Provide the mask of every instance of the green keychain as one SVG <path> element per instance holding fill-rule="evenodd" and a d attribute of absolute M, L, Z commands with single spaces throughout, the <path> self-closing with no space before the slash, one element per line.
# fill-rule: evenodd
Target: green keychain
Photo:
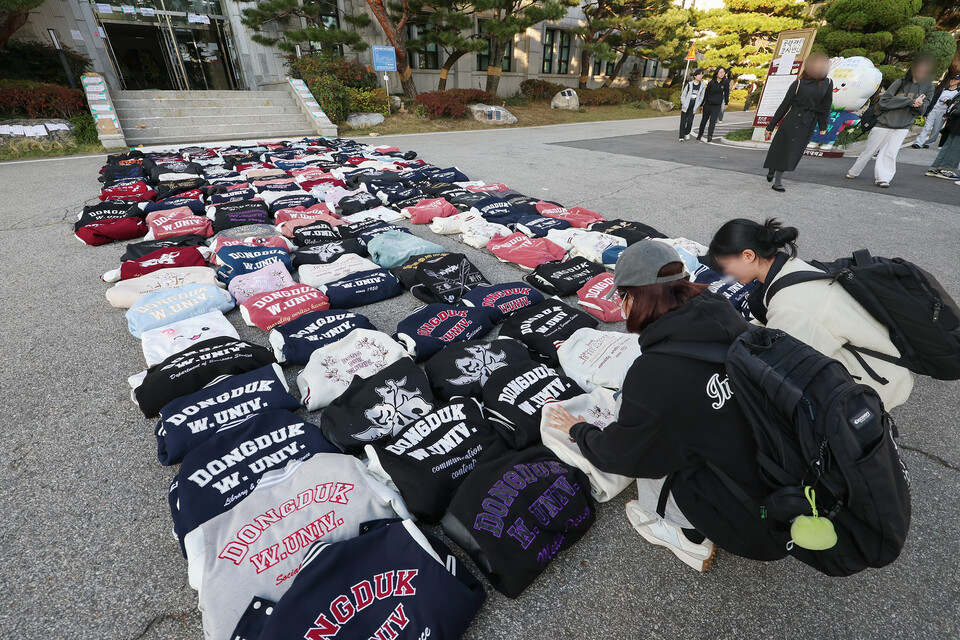
<path fill-rule="evenodd" d="M 815 492 L 811 486 L 805 486 L 804 493 L 812 509 L 812 516 L 801 515 L 794 519 L 790 531 L 793 543 L 802 548 L 815 551 L 827 550 L 835 546 L 838 540 L 833 524 L 828 518 L 819 518 L 815 500 Z"/>

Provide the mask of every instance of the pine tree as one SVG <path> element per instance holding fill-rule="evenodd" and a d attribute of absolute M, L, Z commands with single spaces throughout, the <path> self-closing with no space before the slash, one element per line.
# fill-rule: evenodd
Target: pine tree
<path fill-rule="evenodd" d="M 863 56 L 870 58 L 883 73 L 885 87 L 902 74 L 914 56 L 921 53 L 933 56 L 937 63 L 937 74 L 943 73 L 954 58 L 957 47 L 956 41 L 950 33 L 938 29 L 936 18 L 917 16 L 923 5 L 922 0 L 835 0 L 826 7 L 823 16 L 827 24 L 819 30 L 814 47 L 831 55 L 844 57 Z"/>
<path fill-rule="evenodd" d="M 517 36 L 541 21 L 553 21 L 561 19 L 566 13 L 568 8 L 578 4 L 578 0 L 473 0 L 474 11 L 482 20 L 484 27 L 484 35 L 489 43 L 489 65 L 487 69 L 486 91 L 496 94 L 502 70 L 502 62 L 508 46 Z"/>
<path fill-rule="evenodd" d="M 266 46 L 274 46 L 288 53 L 294 53 L 296 44 L 308 42 L 324 45 L 346 45 L 355 50 L 364 50 L 369 46 L 357 32 L 338 28 L 329 24 L 329 17 L 337 14 L 337 0 L 261 0 L 241 10 L 241 21 L 252 32 L 251 39 Z M 342 15 L 343 21 L 355 27 L 363 27 L 371 24 L 367 15 Z M 275 37 L 266 34 L 271 32 L 276 33 Z"/>
<path fill-rule="evenodd" d="M 765 77 L 780 31 L 802 28 L 812 21 L 812 16 L 806 15 L 807 3 L 793 0 L 725 0 L 725 8 L 706 11 L 697 23 L 701 38 L 697 42 L 697 49 L 704 52 L 704 58 L 697 63 L 703 68 L 712 69 L 722 65 L 734 76 L 751 74 L 759 78 Z"/>
<path fill-rule="evenodd" d="M 407 48 L 412 51 L 422 51 L 429 45 L 434 45 L 446 55 L 441 69 L 438 90 L 445 90 L 450 71 L 463 56 L 483 51 L 488 44 L 473 31 L 474 22 L 473 5 L 467 0 L 431 0 L 431 2 L 411 5 L 417 14 L 418 38 L 407 41 Z"/>

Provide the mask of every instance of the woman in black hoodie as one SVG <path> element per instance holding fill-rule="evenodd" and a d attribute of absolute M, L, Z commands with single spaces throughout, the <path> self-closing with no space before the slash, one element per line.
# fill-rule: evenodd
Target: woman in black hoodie
<path fill-rule="evenodd" d="M 642 537 L 651 543 L 666 547 L 688 565 L 702 572 L 710 567 L 716 545 L 734 554 L 758 560 L 772 560 L 784 557 L 788 552 L 771 538 L 763 521 L 747 510 L 708 466 L 709 462 L 727 474 L 751 495 L 761 495 L 764 487 L 758 474 L 753 433 L 733 396 L 723 366 L 670 354 L 652 352 L 656 345 L 669 341 L 729 343 L 747 328 L 746 321 L 727 299 L 689 281 L 675 251 L 665 243 L 649 240 L 633 244 L 619 258 L 614 280 L 624 302 L 628 331 L 640 334 L 641 355 L 630 368 L 623 383 L 618 419 L 602 430 L 559 407 L 548 409 L 548 423 L 573 437 L 586 459 L 603 471 L 638 478 L 638 499 L 627 503 L 627 516 Z"/>
<path fill-rule="evenodd" d="M 697 140 L 701 140 L 708 123 L 707 136 L 707 141 L 711 142 L 718 117 L 721 115 L 723 106 L 729 102 L 729 82 L 726 69 L 722 67 L 718 67 L 713 78 L 706 86 L 701 119 Z"/>

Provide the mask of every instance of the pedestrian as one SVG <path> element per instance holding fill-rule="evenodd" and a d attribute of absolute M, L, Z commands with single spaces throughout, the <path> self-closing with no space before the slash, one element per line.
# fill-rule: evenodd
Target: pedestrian
<path fill-rule="evenodd" d="M 813 53 L 806 60 L 799 78 L 790 85 L 782 102 L 766 127 L 765 139 L 769 141 L 774 128 L 778 128 L 769 149 L 763 166 L 768 169 L 767 182 L 773 182 L 772 190 L 783 193 L 782 173 L 795 170 L 815 129 L 819 130 L 822 136 L 826 132 L 833 95 L 832 82 L 827 76 L 829 69 L 829 58 L 824 53 Z"/>
<path fill-rule="evenodd" d="M 721 342 L 728 344 L 749 326 L 742 316 L 723 296 L 709 291 L 705 285 L 690 282 L 674 248 L 655 240 L 644 240 L 628 247 L 618 259 L 614 282 L 622 300 L 628 332 L 638 333 L 642 354 L 635 359 L 624 378 L 617 420 L 601 429 L 560 407 L 545 407 L 547 424 L 570 435 L 586 459 L 600 470 L 637 479 L 638 498 L 626 504 L 627 518 L 646 541 L 670 550 L 687 565 L 701 572 L 710 567 L 716 546 L 739 556 L 760 560 L 776 560 L 786 556 L 786 547 L 774 541 L 765 522 L 749 511 L 712 469 L 717 468 L 730 475 L 749 495 L 765 495 L 756 460 L 756 444 L 751 428 L 731 392 L 724 365 L 705 362 L 673 354 L 646 352 L 656 345 L 676 341 Z"/>
<path fill-rule="evenodd" d="M 925 55 L 918 55 L 903 78 L 895 81 L 881 96 L 877 106 L 878 119 L 876 126 L 871 129 L 866 146 L 846 175 L 850 180 L 858 177 L 869 160 L 875 155 L 874 177 L 876 186 L 887 188 L 896 173 L 896 159 L 901 146 L 916 118 L 924 113 L 934 93 L 934 86 L 931 79 L 934 68 L 934 59 Z"/>
<path fill-rule="evenodd" d="M 960 94 L 952 99 L 945 113 L 944 124 L 940 141 L 940 150 L 932 165 L 924 175 L 928 176 L 954 180 L 960 178 L 957 169 L 960 164 Z M 955 183 L 960 185 L 960 181 Z"/>
<path fill-rule="evenodd" d="M 735 84 L 733 83 L 732 79 L 729 75 L 725 75 L 724 79 L 722 81 L 726 86 L 725 90 L 726 94 L 726 101 L 720 104 L 720 110 L 717 122 L 722 124 L 726 106 L 728 106 L 730 93 L 731 88 L 735 88 Z"/>
<path fill-rule="evenodd" d="M 723 105 L 729 102 L 729 82 L 725 67 L 718 67 L 713 77 L 706 87 L 702 113 L 697 140 L 702 140 L 705 128 L 709 121 L 709 126 L 707 130 L 707 142 L 711 142 L 717 120 L 721 113 Z"/>
<path fill-rule="evenodd" d="M 772 217 L 762 224 L 746 219 L 731 220 L 719 229 L 710 244 L 710 254 L 725 273 L 745 284 L 757 280 L 762 284 L 749 296 L 749 308 L 757 321 L 772 329 L 782 330 L 827 356 L 841 362 L 855 380 L 876 389 L 887 411 L 907 401 L 914 384 L 913 375 L 906 368 L 849 348 L 851 346 L 899 358 L 900 353 L 891 341 L 889 329 L 875 318 L 841 286 L 836 286 L 832 280 L 819 280 L 800 283 L 780 289 L 773 297 L 768 295 L 769 287 L 780 278 L 791 273 L 818 270 L 797 257 L 798 229 L 784 226 Z"/>
<path fill-rule="evenodd" d="M 704 71 L 698 68 L 694 70 L 692 80 L 685 85 L 681 94 L 681 117 L 679 137 L 679 141 L 682 142 L 686 139 L 690 139 L 696 112 L 700 107 L 703 102 L 705 94 L 705 84 L 702 82 Z"/>
<path fill-rule="evenodd" d="M 960 75 L 956 75 L 949 78 L 946 87 L 938 91 L 933 98 L 927 112 L 925 125 L 912 145 L 914 149 L 928 148 L 931 137 L 939 135 L 943 122 L 943 117 L 949 104 L 960 92 Z"/>

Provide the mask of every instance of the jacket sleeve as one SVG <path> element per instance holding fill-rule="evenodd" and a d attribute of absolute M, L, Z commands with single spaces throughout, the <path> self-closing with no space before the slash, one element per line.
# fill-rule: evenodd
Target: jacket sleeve
<path fill-rule="evenodd" d="M 725 105 L 729 105 L 730 95 L 730 84 L 729 80 L 723 85 L 724 103 Z"/>
<path fill-rule="evenodd" d="M 637 388 L 629 389 L 625 386 L 617 421 L 610 423 L 602 430 L 588 423 L 578 423 L 571 431 L 571 436 L 577 443 L 584 457 L 600 470 L 629 477 L 660 478 L 685 467 L 687 463 L 683 459 L 681 447 L 677 437 L 677 431 L 668 416 L 661 415 L 655 407 L 643 402 L 642 397 L 656 397 L 660 395 L 653 386 L 638 394 Z"/>
<path fill-rule="evenodd" d="M 690 96 L 692 90 L 690 81 L 684 85 L 681 96 L 681 110 L 685 110 L 685 107 Z"/>
<path fill-rule="evenodd" d="M 792 83 L 788 89 L 786 95 L 766 128 L 767 131 L 773 131 L 787 113 L 797 93 L 799 80 Z"/>
<path fill-rule="evenodd" d="M 817 116 L 818 124 L 818 130 L 823 131 L 827 129 L 829 124 L 829 115 L 832 107 L 833 87 L 832 81 L 828 80 L 827 83 L 827 88 L 818 106 Z"/>
<path fill-rule="evenodd" d="M 897 96 L 896 94 L 900 89 L 903 81 L 897 80 L 890 87 L 887 91 L 882 94 L 879 100 L 879 106 L 882 111 L 890 111 L 909 107 L 916 100 L 907 96 Z"/>

